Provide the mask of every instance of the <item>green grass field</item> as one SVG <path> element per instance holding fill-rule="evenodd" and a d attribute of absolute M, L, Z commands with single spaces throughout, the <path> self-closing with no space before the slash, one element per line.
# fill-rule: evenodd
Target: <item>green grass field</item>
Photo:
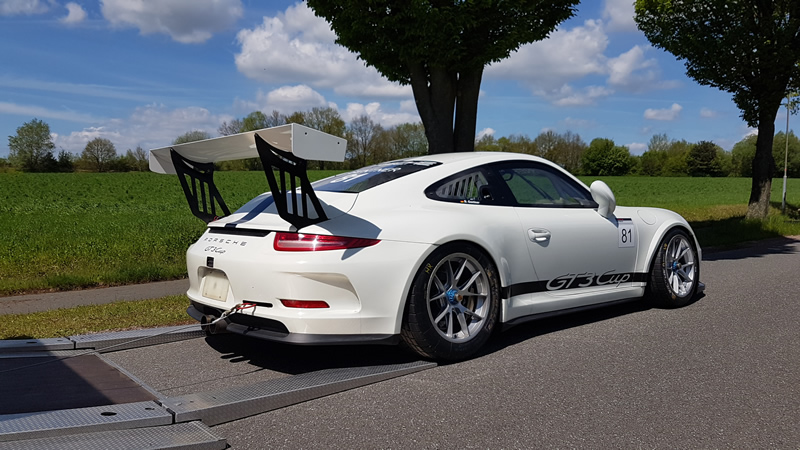
<path fill-rule="evenodd" d="M 203 231 L 205 225 L 191 214 L 176 177 L 151 173 L 62 174 L 0 173 L 0 246 L 0 296 L 42 290 L 61 290 L 171 279 L 185 276 L 185 250 Z M 656 206 L 675 210 L 689 219 L 697 230 L 702 246 L 717 245 L 772 236 L 800 234 L 800 223 L 776 214 L 764 222 L 742 222 L 750 189 L 750 180 L 741 178 L 681 178 L 603 177 L 615 192 L 619 205 Z M 229 207 L 234 210 L 256 195 L 266 190 L 266 180 L 262 172 L 219 172 L 214 177 Z M 790 180 L 788 200 L 794 212 L 800 202 L 800 180 Z M 782 179 L 773 182 L 773 202 L 779 206 Z M 316 181 L 335 172 L 311 172 L 309 177 Z"/>

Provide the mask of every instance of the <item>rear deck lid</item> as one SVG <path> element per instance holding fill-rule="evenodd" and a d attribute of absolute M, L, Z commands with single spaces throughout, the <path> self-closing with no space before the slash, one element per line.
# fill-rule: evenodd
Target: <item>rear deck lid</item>
<path fill-rule="evenodd" d="M 247 229 L 277 231 L 296 231 L 295 227 L 280 216 L 273 197 L 271 193 L 264 193 L 251 200 L 232 214 L 209 224 L 209 228 L 224 228 Z M 348 212 L 354 204 L 359 194 L 346 192 L 318 192 L 317 196 L 328 219 L 340 216 Z M 302 211 L 303 207 L 301 194 L 286 193 L 288 203 L 296 202 L 298 210 Z"/>

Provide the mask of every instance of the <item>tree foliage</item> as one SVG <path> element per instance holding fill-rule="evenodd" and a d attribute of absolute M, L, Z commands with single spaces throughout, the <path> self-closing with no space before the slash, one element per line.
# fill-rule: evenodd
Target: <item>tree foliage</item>
<path fill-rule="evenodd" d="M 691 147 L 686 158 L 686 162 L 689 175 L 695 177 L 718 177 L 723 175 L 722 160 L 719 155 L 721 148 L 712 142 L 708 141 L 701 141 Z"/>
<path fill-rule="evenodd" d="M 614 141 L 610 139 L 600 138 L 595 138 L 589 145 L 582 158 L 582 173 L 587 175 L 614 176 L 624 175 L 629 172 L 633 164 L 630 153 L 627 147 L 615 145 Z"/>
<path fill-rule="evenodd" d="M 200 130 L 194 130 L 183 134 L 175 139 L 171 144 L 175 145 L 207 139 L 212 138 L 208 132 Z"/>
<path fill-rule="evenodd" d="M 687 74 L 701 84 L 715 87 L 731 93 L 744 121 L 759 130 L 752 170 L 753 179 L 747 214 L 747 218 L 763 218 L 768 214 L 772 175 L 775 166 L 772 154 L 772 141 L 775 130 L 774 121 L 782 100 L 790 91 L 800 89 L 800 3 L 796 0 L 681 0 L 637 0 L 635 4 L 636 23 L 653 45 L 666 50 L 685 62 Z"/>
<path fill-rule="evenodd" d="M 369 65 L 374 67 L 390 80 L 411 86 L 432 153 L 473 150 L 479 92 L 484 68 L 487 64 L 505 59 L 522 44 L 542 40 L 560 23 L 572 16 L 578 0 L 481 0 L 456 2 L 436 0 L 377 0 L 366 2 L 355 0 L 309 0 L 308 4 L 317 15 L 326 19 L 337 34 L 337 42 L 355 53 Z"/>
<path fill-rule="evenodd" d="M 43 172 L 52 171 L 57 164 L 53 154 L 55 147 L 51 137 L 49 124 L 35 118 L 17 128 L 16 135 L 8 137 L 9 159 L 12 164 L 19 169 L 26 172 Z"/>
<path fill-rule="evenodd" d="M 88 142 L 81 155 L 84 165 L 90 170 L 98 172 L 103 172 L 108 171 L 110 166 L 117 156 L 114 144 L 109 139 L 97 137 Z"/>

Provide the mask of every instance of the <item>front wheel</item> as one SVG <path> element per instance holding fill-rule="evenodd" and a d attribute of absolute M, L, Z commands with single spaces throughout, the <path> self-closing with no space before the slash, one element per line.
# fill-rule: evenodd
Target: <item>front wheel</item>
<path fill-rule="evenodd" d="M 423 263 L 415 276 L 410 290 L 403 321 L 401 335 L 406 345 L 423 357 L 442 360 L 462 360 L 473 354 L 486 342 L 496 325 L 499 307 L 499 282 L 495 266 L 483 252 L 468 244 L 450 244 L 438 248 Z"/>
<path fill-rule="evenodd" d="M 666 235 L 659 246 L 652 268 L 650 276 L 650 295 L 657 304 L 664 307 L 674 308 L 683 306 L 690 302 L 696 293 L 699 280 L 699 270 L 697 253 L 693 244 L 686 232 L 682 230 L 673 230 Z"/>

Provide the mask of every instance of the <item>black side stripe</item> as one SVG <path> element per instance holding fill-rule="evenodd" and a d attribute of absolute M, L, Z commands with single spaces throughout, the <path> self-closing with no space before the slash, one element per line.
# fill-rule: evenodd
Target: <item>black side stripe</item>
<path fill-rule="evenodd" d="M 504 298 L 508 298 L 519 295 L 534 293 L 591 287 L 606 285 L 612 286 L 623 283 L 640 282 L 647 282 L 649 274 L 645 273 L 616 273 L 612 272 L 598 275 L 592 274 L 570 274 L 550 280 L 528 282 L 513 284 L 503 289 Z"/>

